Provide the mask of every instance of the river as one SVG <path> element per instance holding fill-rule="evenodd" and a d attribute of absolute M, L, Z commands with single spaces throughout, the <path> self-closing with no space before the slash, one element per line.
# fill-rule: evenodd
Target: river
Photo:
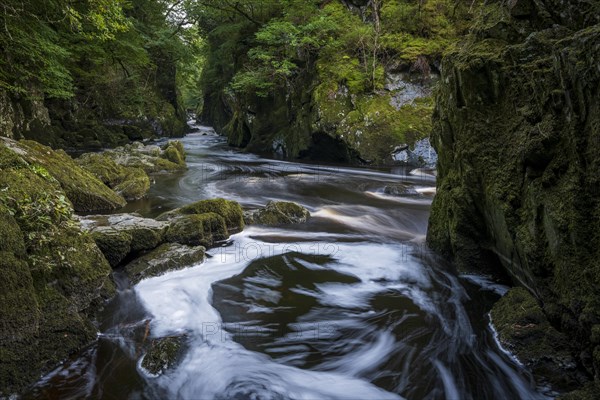
<path fill-rule="evenodd" d="M 447 263 L 428 252 L 424 244 L 435 178 L 425 173 L 412 173 L 406 168 L 371 169 L 298 163 L 269 159 L 233 150 L 209 128 L 199 126 L 183 139 L 189 169 L 182 174 L 156 176 L 147 199 L 128 204 L 126 211 L 153 217 L 164 211 L 205 198 L 221 197 L 240 202 L 245 209 L 262 206 L 270 200 L 290 200 L 306 206 L 313 216 L 306 224 L 277 227 L 250 226 L 207 254 L 205 263 L 143 281 L 131 289 L 120 272 L 115 274 L 121 290 L 100 316 L 99 341 L 42 379 L 23 398 L 30 399 L 100 398 L 105 399 L 488 399 L 543 399 L 527 371 L 497 344 L 488 316 L 490 307 L 508 289 L 484 277 L 456 274 Z M 155 337 L 185 334 L 185 353 L 177 367 L 158 377 L 147 374 L 140 365 L 142 343 Z M 411 189 L 407 195 L 386 195 L 384 187 L 400 183 Z"/>

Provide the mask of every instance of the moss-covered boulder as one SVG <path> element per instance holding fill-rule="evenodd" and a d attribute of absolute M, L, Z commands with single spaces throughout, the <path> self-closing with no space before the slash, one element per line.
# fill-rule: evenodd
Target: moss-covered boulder
<path fill-rule="evenodd" d="M 310 218 L 310 212 L 302 206 L 292 202 L 274 201 L 270 201 L 265 207 L 246 215 L 246 220 L 250 223 L 254 224 L 269 225 L 304 223 Z"/>
<path fill-rule="evenodd" d="M 170 172 L 185 170 L 187 168 L 185 160 L 185 153 L 182 143 L 178 141 L 170 141 L 161 148 L 155 145 L 147 145 L 137 142 L 103 152 L 102 155 L 111 159 L 117 164 L 126 167 L 140 168 L 147 173 Z"/>
<path fill-rule="evenodd" d="M 150 179 L 143 169 L 135 167 L 127 167 L 118 164 L 104 153 L 86 153 L 75 160 L 83 168 L 94 175 L 118 194 L 128 200 L 137 200 L 145 196 L 150 187 Z"/>
<path fill-rule="evenodd" d="M 195 245 L 200 245 L 208 247 L 212 246 L 215 242 L 226 239 L 229 235 L 225 220 L 222 216 L 215 213 L 207 212 L 209 213 L 198 214 L 182 215 L 170 221 L 169 227 L 165 235 L 165 241 L 197 246 Z"/>
<path fill-rule="evenodd" d="M 115 267 L 121 263 L 125 258 L 134 256 L 138 253 L 156 248 L 159 244 L 163 242 L 164 234 L 168 227 L 167 223 L 148 218 L 144 218 L 135 214 L 115 214 L 111 215 L 97 215 L 80 217 L 83 229 L 89 231 L 111 266 Z"/>
<path fill-rule="evenodd" d="M 114 286 L 110 277 L 111 269 L 91 237 L 81 231 L 79 224 L 73 217 L 73 208 L 60 184 L 45 167 L 25 159 L 25 151 L 18 147 L 10 148 L 0 146 L 0 360 L 0 397 L 17 393 L 55 365 L 96 338 L 96 330 L 91 322 L 91 317 L 103 300 L 114 294 Z"/>
<path fill-rule="evenodd" d="M 223 218 L 225 222 L 227 230 L 231 232 L 241 231 L 244 227 L 244 217 L 242 209 L 238 202 L 226 200 L 221 198 L 213 199 L 199 201 L 174 210 L 163 214 L 158 217 L 159 220 L 167 220 L 178 216 L 185 215 L 211 213 L 217 214 Z"/>
<path fill-rule="evenodd" d="M 555 389 L 572 390 L 581 385 L 585 380 L 578 370 L 576 361 L 571 354 L 574 349 L 570 347 L 569 341 L 565 335 L 559 332 L 552 326 L 535 298 L 525 288 L 517 287 L 511 289 L 506 295 L 495 304 L 491 311 L 492 322 L 498 333 L 498 337 L 502 345 L 511 352 L 525 365 L 532 371 L 538 380 L 538 384 L 549 385 Z"/>
<path fill-rule="evenodd" d="M 125 269 L 133 284 L 135 284 L 144 279 L 161 275 L 167 272 L 185 268 L 204 261 L 205 248 L 201 246 L 192 247 L 175 243 L 165 243 L 127 265 Z"/>
<path fill-rule="evenodd" d="M 153 375 L 158 375 L 177 365 L 183 354 L 185 337 L 181 336 L 177 337 L 173 337 L 154 339 L 151 344 L 140 365 L 147 371 Z"/>
<path fill-rule="evenodd" d="M 162 157 L 171 162 L 181 167 L 182 168 L 186 168 L 185 157 L 185 153 L 182 142 L 177 141 L 173 141 L 164 146 L 163 145 L 163 149 Z"/>
<path fill-rule="evenodd" d="M 22 159 L 30 164 L 43 167 L 49 175 L 57 180 L 76 211 L 86 212 L 100 210 L 109 210 L 119 208 L 125 205 L 125 200 L 109 188 L 94 176 L 79 166 L 62 150 L 55 151 L 50 148 L 33 141 L 24 141 L 16 142 L 1 137 L 0 146 L 3 146 L 18 154 Z"/>

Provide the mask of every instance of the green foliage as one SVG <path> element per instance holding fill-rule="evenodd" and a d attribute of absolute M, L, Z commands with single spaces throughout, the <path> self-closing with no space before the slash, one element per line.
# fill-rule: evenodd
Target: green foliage
<path fill-rule="evenodd" d="M 72 53 L 69 41 L 73 38 L 77 40 L 87 40 L 89 45 L 113 39 L 117 33 L 128 30 L 130 25 L 124 14 L 123 8 L 125 4 L 125 0 L 88 0 L 76 3 L 57 0 L 44 1 L 38 0 L 24 2 L 19 0 L 7 0 L 3 2 L 3 13 L 0 13 L 0 25 L 4 28 L 0 32 L 0 48 L 2 52 L 0 59 L 0 87 L 12 92 L 29 96 L 32 88 L 40 89 L 47 97 L 67 98 L 73 96 L 74 92 L 73 76 L 67 65 Z"/>

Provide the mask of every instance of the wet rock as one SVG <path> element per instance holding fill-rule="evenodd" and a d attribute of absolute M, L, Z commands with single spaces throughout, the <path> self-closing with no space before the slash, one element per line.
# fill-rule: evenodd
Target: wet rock
<path fill-rule="evenodd" d="M 572 356 L 572 349 L 566 336 L 555 329 L 549 322 L 541 307 L 535 299 L 526 289 L 519 287 L 514 287 L 493 306 L 491 313 L 492 322 L 498 333 L 498 337 L 503 346 L 510 351 L 525 365 L 530 368 L 540 385 L 549 385 L 556 390 L 572 390 L 580 386 L 587 379 L 578 372 L 576 360 Z"/>
<path fill-rule="evenodd" d="M 83 229 L 88 230 L 112 267 L 115 267 L 128 256 L 141 251 L 153 249 L 161 243 L 162 243 L 168 224 L 164 222 L 148 218 L 144 218 L 135 214 L 117 214 L 113 215 L 96 215 L 81 217 L 79 216 Z"/>
<path fill-rule="evenodd" d="M 213 245 L 216 241 L 225 240 L 229 235 L 225 220 L 222 216 L 215 213 L 209 212 L 210 213 L 182 215 L 170 221 L 170 225 L 165 236 L 165 241 L 191 245 L 202 245 L 208 247 Z"/>
<path fill-rule="evenodd" d="M 48 175 L 57 180 L 76 211 L 85 212 L 103 210 L 110 210 L 120 208 L 126 204 L 124 198 L 113 191 L 91 173 L 82 168 L 62 150 L 54 150 L 37 142 L 24 140 L 18 142 L 4 138 L 0 138 L 0 146 L 4 146 L 17 154 L 28 163 L 42 167 L 47 171 Z"/>
<path fill-rule="evenodd" d="M 305 208 L 293 202 L 271 201 L 263 208 L 246 214 L 247 221 L 251 221 L 251 223 L 265 225 L 291 224 L 296 223 L 305 223 L 310 217 L 310 212 Z"/>
<path fill-rule="evenodd" d="M 183 355 L 184 345 L 184 337 L 167 337 L 169 338 L 154 339 L 143 359 L 141 365 L 144 369 L 154 375 L 160 375 L 170 368 L 175 367 Z"/>
<path fill-rule="evenodd" d="M 215 199 L 202 200 L 160 215 L 157 219 L 160 220 L 168 220 L 182 215 L 186 215 L 212 213 L 219 215 L 224 219 L 226 225 L 226 229 L 231 232 L 241 231 L 244 227 L 244 222 L 243 211 L 241 207 L 237 202 L 227 200 L 220 198 Z"/>
<path fill-rule="evenodd" d="M 384 186 L 384 193 L 388 195 L 395 196 L 419 196 L 420 194 L 411 186 L 398 183 L 399 184 L 392 184 Z"/>
<path fill-rule="evenodd" d="M 135 284 L 144 279 L 161 275 L 167 272 L 182 269 L 198 263 L 204 260 L 205 252 L 205 248 L 201 246 L 192 247 L 175 243 L 165 243 L 124 267 L 133 284 Z"/>

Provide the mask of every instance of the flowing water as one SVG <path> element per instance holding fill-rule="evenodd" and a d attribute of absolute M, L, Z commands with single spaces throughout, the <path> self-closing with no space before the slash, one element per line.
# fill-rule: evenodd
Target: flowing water
<path fill-rule="evenodd" d="M 208 128 L 200 127 L 184 139 L 189 170 L 182 174 L 157 176 L 147 199 L 128 205 L 127 209 L 152 217 L 166 210 L 205 198 L 222 197 L 240 202 L 246 208 L 263 206 L 270 200 L 293 200 L 310 209 L 313 218 L 306 224 L 275 227 L 251 226 L 208 252 L 210 257 L 202 264 L 143 281 L 131 289 L 119 273 L 115 274 L 121 286 L 119 294 L 101 315 L 99 342 L 45 377 L 24 398 L 185 399 L 529 399 L 543 398 L 522 366 L 498 346 L 488 315 L 490 307 L 507 288 L 479 276 L 459 276 L 445 263 L 431 254 L 424 245 L 434 177 L 422 171 L 365 169 L 296 163 L 267 159 L 233 150 Z M 156 337 L 185 335 L 185 351 L 177 366 L 159 377 L 148 374 L 141 366 L 144 344 Z M 385 195 L 384 186 L 401 183 L 415 190 L 400 196 Z"/>

